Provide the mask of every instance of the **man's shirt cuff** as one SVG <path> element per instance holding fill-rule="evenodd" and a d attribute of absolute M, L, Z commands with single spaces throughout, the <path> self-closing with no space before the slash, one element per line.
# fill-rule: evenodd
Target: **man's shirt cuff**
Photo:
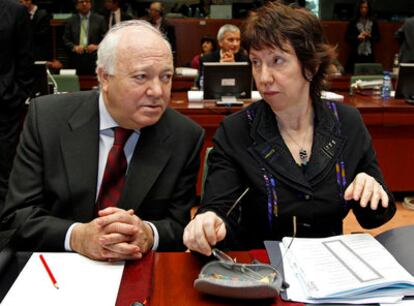
<path fill-rule="evenodd" d="M 157 229 L 153 223 L 146 221 L 145 222 L 151 226 L 153 233 L 153 241 L 154 239 L 152 250 L 155 251 L 157 250 L 159 243 L 159 235 Z"/>
<path fill-rule="evenodd" d="M 80 223 L 73 223 L 69 228 L 66 233 L 64 244 L 64 247 L 66 251 L 74 251 L 71 248 L 70 243 L 71 239 L 71 235 L 74 227 Z"/>

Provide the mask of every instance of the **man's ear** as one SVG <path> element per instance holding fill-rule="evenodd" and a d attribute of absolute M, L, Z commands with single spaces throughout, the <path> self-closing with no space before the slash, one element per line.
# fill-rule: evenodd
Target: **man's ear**
<path fill-rule="evenodd" d="M 102 90 L 106 91 L 108 86 L 109 80 L 109 75 L 102 67 L 98 67 L 96 71 L 97 73 L 98 78 L 100 85 L 100 86 L 102 89 Z"/>

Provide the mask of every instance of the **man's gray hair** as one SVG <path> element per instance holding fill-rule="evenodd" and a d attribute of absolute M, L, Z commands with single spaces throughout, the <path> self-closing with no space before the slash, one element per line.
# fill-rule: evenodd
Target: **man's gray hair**
<path fill-rule="evenodd" d="M 109 30 L 99 45 L 97 55 L 97 61 L 96 63 L 97 69 L 102 68 L 107 73 L 112 75 L 115 73 L 116 59 L 118 48 L 119 42 L 122 36 L 126 29 L 135 29 L 139 31 L 146 31 L 154 33 L 162 39 L 168 48 L 172 57 L 172 52 L 171 45 L 162 33 L 148 22 L 143 20 L 131 20 L 127 21 L 124 21 L 116 25 Z"/>
<path fill-rule="evenodd" d="M 240 32 L 240 30 L 237 26 L 230 24 L 224 24 L 219 30 L 217 36 L 217 41 L 221 41 L 222 40 L 225 33 L 230 32 Z"/>

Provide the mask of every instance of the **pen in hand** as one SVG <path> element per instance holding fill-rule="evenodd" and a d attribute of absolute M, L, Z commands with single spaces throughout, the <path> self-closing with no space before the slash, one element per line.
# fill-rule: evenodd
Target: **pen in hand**
<path fill-rule="evenodd" d="M 238 204 L 241 200 L 246 194 L 249 191 L 249 187 L 247 187 L 244 191 L 236 200 L 227 212 L 226 215 L 226 217 L 228 217 L 232 211 Z"/>
<path fill-rule="evenodd" d="M 44 267 L 52 282 L 52 283 L 56 289 L 59 289 L 59 287 L 55 278 L 47 263 L 42 254 L 40 254 L 39 257 Z"/>

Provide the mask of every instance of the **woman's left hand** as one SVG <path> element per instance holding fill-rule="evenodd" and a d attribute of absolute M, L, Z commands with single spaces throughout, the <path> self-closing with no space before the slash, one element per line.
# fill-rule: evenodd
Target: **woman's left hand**
<path fill-rule="evenodd" d="M 365 173 L 361 172 L 355 178 L 353 182 L 349 185 L 345 191 L 344 198 L 346 200 L 354 200 L 360 202 L 361 207 L 366 207 L 370 202 L 370 209 L 376 210 L 378 206 L 379 201 L 381 201 L 381 205 L 385 208 L 388 207 L 388 203 L 389 199 L 387 194 L 381 185 L 371 176 Z"/>

